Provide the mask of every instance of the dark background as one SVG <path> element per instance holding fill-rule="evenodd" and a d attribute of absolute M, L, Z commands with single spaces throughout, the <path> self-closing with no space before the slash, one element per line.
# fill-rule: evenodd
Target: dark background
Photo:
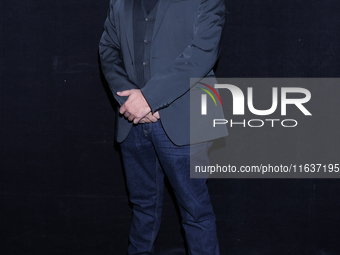
<path fill-rule="evenodd" d="M 126 254 L 129 221 L 131 213 L 127 198 L 118 147 L 113 141 L 114 119 L 113 100 L 100 74 L 97 50 L 109 1 L 79 0 L 44 1 L 40 0 L 1 1 L 0 32 L 1 39 L 0 68 L 0 254 L 67 254 L 71 255 Z M 306 254 L 328 255 L 340 254 L 339 179 L 211 179 L 209 184 L 212 201 L 216 212 L 221 254 L 239 255 Z M 228 11 L 221 59 L 216 73 L 221 77 L 340 77 L 340 2 L 333 0 L 249 0 L 239 1 L 226 1 Z M 183 254 L 184 243 L 177 214 L 170 195 L 166 192 L 162 226 L 156 245 L 157 254 Z M 241 133 L 227 138 L 228 148 L 240 147 L 239 156 L 256 157 L 247 149 L 249 145 L 268 146 L 280 153 L 286 144 L 284 136 L 261 143 L 261 136 L 243 138 Z M 327 134 L 314 133 L 313 137 L 334 137 L 333 144 L 322 144 L 325 154 L 338 154 L 331 149 L 339 142 L 335 124 L 330 123 L 324 126 L 334 126 Z M 338 96 L 335 92 L 331 100 L 336 106 Z M 299 133 L 292 137 L 297 140 Z"/>

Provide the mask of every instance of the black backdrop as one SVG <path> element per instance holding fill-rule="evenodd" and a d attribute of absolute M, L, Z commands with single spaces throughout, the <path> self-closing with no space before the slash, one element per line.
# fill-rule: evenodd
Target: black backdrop
<path fill-rule="evenodd" d="M 114 119 L 113 100 L 101 76 L 98 63 L 97 49 L 109 1 L 80 0 L 32 1 L 1 1 L 0 110 L 0 253 L 6 254 L 125 254 L 129 221 L 131 211 L 127 199 L 118 147 L 113 140 Z M 215 208 L 222 254 L 340 254 L 339 179 L 278 179 L 274 180 L 252 179 L 209 180 L 212 200 Z M 339 77 L 340 2 L 333 0 L 249 0 L 239 1 L 226 1 L 228 12 L 222 54 L 217 71 L 219 77 Z M 156 247 L 157 254 L 182 254 L 183 241 L 178 217 L 170 195 L 166 193 L 163 220 Z"/>

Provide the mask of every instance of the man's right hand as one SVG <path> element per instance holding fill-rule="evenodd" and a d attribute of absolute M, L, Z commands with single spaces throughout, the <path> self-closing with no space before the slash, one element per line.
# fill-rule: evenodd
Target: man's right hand
<path fill-rule="evenodd" d="M 158 110 L 157 113 L 156 111 L 153 115 L 151 112 L 149 113 L 143 118 L 138 122 L 142 124 L 145 123 L 157 122 L 160 117 Z"/>

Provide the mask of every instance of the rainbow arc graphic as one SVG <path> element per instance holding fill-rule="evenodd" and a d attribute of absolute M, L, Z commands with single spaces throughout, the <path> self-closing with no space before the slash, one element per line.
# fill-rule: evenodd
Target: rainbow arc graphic
<path fill-rule="evenodd" d="M 200 84 L 206 87 L 206 88 L 197 87 L 207 93 L 212 99 L 214 102 L 215 106 L 217 106 L 217 103 L 215 98 L 213 94 L 214 94 L 216 95 L 222 107 L 222 102 L 220 97 L 216 90 L 211 86 L 205 83 L 199 82 L 198 83 Z M 206 115 L 207 113 L 207 99 L 206 94 L 202 94 L 201 101 L 202 99 L 201 109 L 201 113 L 202 115 Z M 207 89 L 209 89 L 214 93 L 212 94 L 209 90 Z"/>

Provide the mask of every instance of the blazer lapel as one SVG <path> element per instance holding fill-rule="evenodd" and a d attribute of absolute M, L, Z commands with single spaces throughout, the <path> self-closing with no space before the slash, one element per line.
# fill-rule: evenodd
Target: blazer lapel
<path fill-rule="evenodd" d="M 159 0 L 157 14 L 154 26 L 153 35 L 152 39 L 154 39 L 160 27 L 170 3 L 170 0 Z"/>

